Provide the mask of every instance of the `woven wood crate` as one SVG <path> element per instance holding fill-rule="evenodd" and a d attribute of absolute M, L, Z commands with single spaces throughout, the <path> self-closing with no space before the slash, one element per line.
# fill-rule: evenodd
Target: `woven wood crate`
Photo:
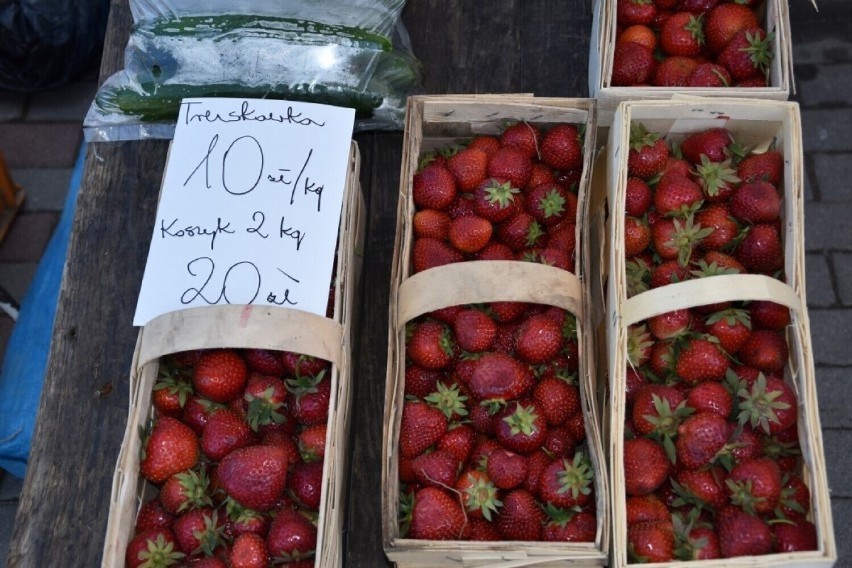
<path fill-rule="evenodd" d="M 769 74 L 769 85 L 765 87 L 733 88 L 636 87 L 618 87 L 610 85 L 617 30 L 616 19 L 616 0 L 595 0 L 593 11 L 593 21 L 590 46 L 589 73 L 589 92 L 598 102 L 598 123 L 603 126 L 611 124 L 614 111 L 619 102 L 629 100 L 668 99 L 679 93 L 687 93 L 693 96 L 715 97 L 752 98 L 779 100 L 787 100 L 794 90 L 791 37 L 788 0 L 767 0 L 758 13 L 761 17 L 761 24 L 768 33 L 774 31 L 773 59 Z"/>
<path fill-rule="evenodd" d="M 128 422 L 115 470 L 102 567 L 123 567 L 125 550 L 131 537 L 138 509 L 158 491 L 139 474 L 140 430 L 155 413 L 151 398 L 161 356 L 184 351 L 209 348 L 256 348 L 296 352 L 331 361 L 331 396 L 327 429 L 322 491 L 317 528 L 316 566 L 341 566 L 343 557 L 342 540 L 348 461 L 348 440 L 351 404 L 351 343 L 352 323 L 361 267 L 361 256 L 355 252 L 362 248 L 365 222 L 364 206 L 359 184 L 360 158 L 357 145 L 352 142 L 337 246 L 336 283 L 333 318 L 326 318 L 299 310 L 267 306 L 231 305 L 195 308 L 168 313 L 154 319 L 140 330 L 130 376 L 130 401 Z"/>
<path fill-rule="evenodd" d="M 616 111 L 607 144 L 608 232 L 608 266 L 605 272 L 607 296 L 607 357 L 609 373 L 608 416 L 603 419 L 609 423 L 608 451 L 612 488 L 613 543 L 612 564 L 620 567 L 628 564 L 623 454 L 627 355 L 626 340 L 628 326 L 668 311 L 726 301 L 769 300 L 790 308 L 792 322 L 786 332 L 791 356 L 785 369 L 785 379 L 798 395 L 798 431 L 803 463 L 801 474 L 811 492 L 812 505 L 808 517 L 816 526 L 818 549 L 814 551 L 694 561 L 701 566 L 831 566 L 837 559 L 817 402 L 813 356 L 805 292 L 804 245 L 803 171 L 799 109 L 796 103 L 739 99 L 697 99 L 681 101 L 634 101 L 620 104 Z M 670 284 L 627 298 L 624 252 L 624 206 L 630 124 L 637 121 L 677 142 L 686 134 L 714 127 L 726 127 L 742 145 L 766 148 L 772 143 L 784 156 L 782 219 L 786 283 L 766 276 L 751 274 L 722 275 Z M 653 566 L 672 566 L 676 563 L 657 563 Z"/>
<path fill-rule="evenodd" d="M 408 104 L 390 298 L 388 367 L 384 419 L 383 476 L 383 539 L 386 556 L 400 567 L 455 565 L 466 566 L 535 566 L 602 565 L 606 563 L 609 543 L 609 523 L 606 498 L 606 477 L 599 434 L 599 421 L 592 391 L 594 381 L 593 346 L 592 335 L 583 333 L 584 311 L 588 302 L 585 281 L 587 270 L 585 211 L 585 194 L 594 147 L 595 122 L 593 101 L 581 99 L 544 99 L 514 95 L 411 97 Z M 560 543 L 505 541 L 496 542 L 438 541 L 401 538 L 398 524 L 399 494 L 397 447 L 404 393 L 405 345 L 405 324 L 418 316 L 443 307 L 500 300 L 537 302 L 561 307 L 577 315 L 580 344 L 580 387 L 589 447 L 595 475 L 597 503 L 597 535 L 594 543 Z M 410 191 L 420 156 L 427 151 L 464 141 L 478 134 L 498 134 L 507 123 L 520 120 L 543 126 L 567 122 L 587 125 L 584 150 L 585 162 L 579 192 L 577 234 L 577 276 L 555 267 L 517 261 L 483 261 L 458 263 L 430 269 L 412 276 L 410 261 L 413 238 L 411 224 L 414 206 Z"/>

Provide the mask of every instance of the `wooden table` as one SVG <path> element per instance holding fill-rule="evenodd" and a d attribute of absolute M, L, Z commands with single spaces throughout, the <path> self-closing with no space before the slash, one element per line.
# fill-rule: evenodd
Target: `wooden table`
<path fill-rule="evenodd" d="M 129 370 L 138 330 L 131 324 L 145 263 L 167 149 L 166 140 L 90 144 L 72 233 L 36 430 L 7 566 L 62 567 L 99 565 L 107 520 L 112 476 L 127 418 Z M 460 93 L 534 93 L 542 96 L 587 97 L 587 67 L 592 3 L 587 0 L 504 0 L 482 3 L 463 0 L 408 0 L 403 16 L 416 55 L 422 61 L 425 92 L 435 94 Z M 356 332 L 351 472 L 345 560 L 348 567 L 375 567 L 387 564 L 382 552 L 380 495 L 382 418 L 386 359 L 388 294 L 403 133 L 361 133 L 356 137 L 362 156 L 361 181 L 368 208 L 365 269 L 362 285 L 360 327 Z M 113 0 L 102 65 L 102 79 L 121 68 L 131 20 L 127 0 Z"/>

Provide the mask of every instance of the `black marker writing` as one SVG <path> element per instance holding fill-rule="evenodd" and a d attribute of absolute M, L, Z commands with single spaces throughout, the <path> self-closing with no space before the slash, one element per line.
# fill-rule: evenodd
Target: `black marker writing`
<path fill-rule="evenodd" d="M 220 233 L 228 234 L 232 234 L 236 231 L 230 229 L 230 221 L 223 225 L 221 217 L 217 219 L 215 228 L 206 228 L 196 225 L 174 228 L 178 221 L 177 217 L 166 227 L 165 220 L 161 220 L 161 239 L 206 236 L 210 236 L 210 250 L 214 249 L 216 238 Z"/>
<path fill-rule="evenodd" d="M 296 241 L 296 250 L 298 251 L 306 234 L 302 233 L 301 231 L 290 226 L 285 226 L 286 222 L 283 216 L 280 223 L 280 232 L 279 237 L 283 238 L 286 236 L 291 238 Z"/>
<path fill-rule="evenodd" d="M 238 122 L 274 122 L 294 125 L 323 127 L 326 123 L 316 121 L 300 113 L 295 112 L 292 106 L 288 106 L 284 114 L 270 112 L 263 114 L 252 108 L 249 101 L 242 101 L 239 111 L 230 111 L 224 116 L 208 109 L 202 112 L 195 112 L 190 107 L 203 103 L 197 102 L 185 102 L 181 104 L 187 107 L 185 122 L 188 125 L 194 122 L 204 122 L 208 123 L 221 122 L 225 123 Z"/>
<path fill-rule="evenodd" d="M 258 184 L 261 178 L 263 171 L 264 158 L 263 149 L 259 142 L 252 136 L 246 135 L 237 138 L 233 141 L 225 152 L 222 159 L 222 184 L 226 191 L 234 195 L 243 195 L 253 190 Z M 245 189 L 231 189 L 227 180 L 227 170 L 229 154 L 239 142 L 241 146 L 249 145 L 249 149 L 256 149 L 260 162 L 256 176 L 252 182 L 249 178 L 249 183 Z M 241 163 L 236 167 L 239 173 L 248 172 L 247 164 Z"/>
<path fill-rule="evenodd" d="M 257 297 L 261 286 L 261 279 L 260 272 L 254 264 L 248 261 L 238 262 L 230 266 L 224 275 L 218 297 L 207 297 L 204 293 L 214 274 L 216 269 L 214 261 L 209 257 L 199 257 L 187 263 L 187 271 L 192 276 L 197 276 L 207 267 L 207 276 L 200 288 L 191 287 L 184 291 L 180 299 L 181 303 L 185 305 L 193 302 L 199 298 L 204 302 L 210 305 L 218 304 L 223 300 L 228 304 L 236 303 L 241 304 L 252 304 Z M 228 283 L 235 271 L 242 272 L 249 278 L 253 278 L 256 284 L 250 300 L 234 302 L 228 296 Z M 200 273 L 195 273 L 196 268 Z"/>
<path fill-rule="evenodd" d="M 265 221 L 265 214 L 260 211 L 255 211 L 252 216 L 252 220 L 258 223 L 256 227 L 250 227 L 246 229 L 246 232 L 252 234 L 256 234 L 264 239 L 268 238 L 268 234 L 263 234 L 260 230 L 262 226 Z M 261 221 L 257 222 L 258 216 Z"/>
<path fill-rule="evenodd" d="M 218 134 L 213 136 L 207 150 L 207 153 L 183 183 L 183 186 L 186 186 L 190 180 L 203 164 L 205 168 L 205 185 L 208 189 L 211 187 L 209 179 L 209 160 L 212 152 L 218 142 Z"/>

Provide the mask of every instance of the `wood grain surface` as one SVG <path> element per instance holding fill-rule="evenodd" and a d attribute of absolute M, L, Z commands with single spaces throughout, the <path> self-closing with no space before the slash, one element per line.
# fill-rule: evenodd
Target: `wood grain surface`
<path fill-rule="evenodd" d="M 90 144 L 68 255 L 34 441 L 7 563 L 8 568 L 100 565 L 113 471 L 127 417 L 129 369 L 137 334 L 132 318 L 147 254 L 167 147 L 164 141 Z M 578 97 L 587 96 L 586 80 L 592 2 L 576 0 L 501 0 L 482 4 L 459 0 L 409 0 L 402 15 L 415 53 L 422 63 L 424 93 L 530 93 L 545 96 Z M 387 566 L 381 543 L 381 438 L 387 344 L 388 294 L 400 171 L 402 133 L 379 132 L 356 135 L 362 156 L 361 181 L 367 207 L 367 227 L 360 313 L 354 335 L 353 417 L 350 435 L 351 467 L 344 560 L 347 567 Z M 121 68 L 131 20 L 127 0 L 113 0 L 102 64 L 102 79 Z"/>

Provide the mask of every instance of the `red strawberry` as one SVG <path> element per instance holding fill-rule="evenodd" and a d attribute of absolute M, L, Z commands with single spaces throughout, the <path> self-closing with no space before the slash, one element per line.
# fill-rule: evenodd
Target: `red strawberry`
<path fill-rule="evenodd" d="M 798 518 L 789 522 L 782 522 L 776 523 L 771 526 L 773 535 L 775 542 L 775 550 L 780 553 L 784 553 L 817 550 L 818 544 L 817 532 L 814 524 L 806 519 L 802 518 Z"/>
<path fill-rule="evenodd" d="M 436 321 L 426 320 L 410 326 L 410 334 L 407 341 L 406 354 L 416 364 L 426 369 L 438 370 L 448 368 L 453 360 L 453 342 L 450 332 L 445 325 Z"/>
<path fill-rule="evenodd" d="M 635 561 L 652 562 L 667 562 L 674 559 L 675 539 L 671 520 L 653 521 L 636 524 L 628 527 L 627 538 L 631 558 Z"/>
<path fill-rule="evenodd" d="M 731 214 L 739 220 L 751 224 L 770 223 L 780 218 L 781 204 L 780 196 L 774 186 L 768 182 L 762 181 L 757 181 L 742 184 L 733 195 L 729 204 Z"/>
<path fill-rule="evenodd" d="M 468 148 L 477 148 L 485 152 L 490 157 L 500 148 L 501 144 L 500 140 L 497 137 L 489 135 L 480 135 L 473 138 L 468 145 Z"/>
<path fill-rule="evenodd" d="M 246 349 L 243 353 L 249 370 L 264 375 L 281 376 L 285 371 L 279 352 L 265 349 Z"/>
<path fill-rule="evenodd" d="M 519 207 L 523 200 L 520 190 L 512 186 L 511 182 L 497 178 L 488 178 L 478 186 L 474 192 L 474 209 L 476 214 L 494 223 L 499 223 L 506 220 L 519 210 Z"/>
<path fill-rule="evenodd" d="M 190 427 L 196 434 L 201 435 L 204 426 L 209 418 L 209 416 L 214 410 L 225 407 L 222 404 L 215 403 L 197 395 L 193 395 L 188 399 L 181 415 L 181 421 Z"/>
<path fill-rule="evenodd" d="M 144 566 L 168 566 L 178 564 L 185 556 L 179 549 L 174 533 L 170 529 L 164 528 L 162 529 L 150 529 L 139 531 L 128 543 L 125 554 L 125 567 L 130 568 L 138 568 Z"/>
<path fill-rule="evenodd" d="M 633 496 L 643 495 L 653 492 L 667 479 L 671 469 L 671 463 L 663 447 L 656 442 L 648 438 L 632 438 L 624 441 L 623 460 L 625 490 L 627 494 Z"/>
<path fill-rule="evenodd" d="M 192 555 L 203 553 L 207 556 L 213 556 L 214 552 L 222 546 L 223 527 L 220 522 L 217 513 L 212 508 L 207 507 L 191 510 L 176 518 L 173 530 L 180 550 L 187 555 Z"/>
<path fill-rule="evenodd" d="M 323 359 L 288 351 L 282 352 L 282 360 L 289 374 L 296 376 L 308 376 L 315 377 L 324 371 L 329 372 L 331 368 L 331 363 Z"/>
<path fill-rule="evenodd" d="M 157 484 L 161 483 L 173 475 L 192 468 L 197 464 L 200 457 L 199 443 L 194 431 L 178 420 L 167 417 L 161 417 L 154 422 L 150 433 L 143 444 L 143 453 L 140 463 L 140 471 L 145 478 L 152 483 Z"/>
<path fill-rule="evenodd" d="M 541 540 L 542 529 L 546 516 L 539 506 L 534 496 L 524 489 L 515 489 L 508 493 L 503 500 L 503 507 L 495 522 L 500 533 L 505 540 L 532 541 Z"/>
<path fill-rule="evenodd" d="M 284 381 L 276 377 L 263 375 L 252 375 L 248 380 L 243 397 L 247 403 L 246 414 L 246 419 L 252 430 L 257 431 L 264 426 L 279 425 L 287 421 L 287 414 L 284 405 L 286 401 L 288 392 Z"/>
<path fill-rule="evenodd" d="M 476 432 L 469 424 L 457 423 L 450 426 L 437 443 L 437 449 L 449 452 L 455 456 L 459 461 L 463 463 L 467 461 L 472 451 L 476 438 Z"/>
<path fill-rule="evenodd" d="M 626 26 L 636 24 L 649 24 L 652 20 L 657 10 L 656 6 L 652 0 L 618 0 L 617 5 L 617 20 L 619 25 Z"/>
<path fill-rule="evenodd" d="M 736 354 L 749 338 L 751 334 L 751 320 L 748 312 L 741 309 L 731 308 L 711 314 L 706 320 L 708 333 L 719 340 L 719 346 L 729 355 Z"/>
<path fill-rule="evenodd" d="M 775 330 L 784 330 L 791 322 L 790 312 L 788 308 L 780 304 L 768 301 L 752 301 L 748 306 L 752 322 L 755 328 L 761 328 Z"/>
<path fill-rule="evenodd" d="M 414 272 L 420 272 L 427 269 L 464 260 L 463 254 L 446 243 L 440 240 L 427 237 L 415 239 L 412 256 Z"/>
<path fill-rule="evenodd" d="M 787 362 L 789 351 L 785 337 L 780 332 L 772 330 L 755 330 L 746 341 L 738 353 L 739 358 L 742 363 L 748 366 L 754 367 L 763 372 L 769 374 L 781 370 Z"/>
<path fill-rule="evenodd" d="M 544 527 L 542 535 L 543 540 L 553 542 L 594 542 L 597 531 L 597 522 L 594 514 L 587 511 L 570 511 L 550 506 L 546 508 L 549 519 Z"/>
<path fill-rule="evenodd" d="M 269 552 L 267 547 L 266 542 L 262 536 L 251 533 L 244 533 L 236 537 L 229 553 L 230 566 L 233 568 L 268 568 L 270 564 Z"/>
<path fill-rule="evenodd" d="M 231 533 L 236 537 L 242 534 L 256 534 L 262 536 L 267 534 L 271 518 L 270 515 L 242 507 L 232 500 L 226 503 L 227 518 L 226 529 L 226 534 Z"/>
<path fill-rule="evenodd" d="M 491 158 L 488 164 L 488 175 L 491 177 L 502 178 L 507 180 L 515 187 L 521 188 L 526 186 L 532 170 L 532 164 L 530 159 L 523 151 L 510 147 L 502 147 Z"/>
<path fill-rule="evenodd" d="M 768 458 L 758 458 L 737 464 L 730 473 L 726 482 L 731 501 L 735 505 L 752 514 L 763 514 L 773 512 L 779 501 L 782 487 L 781 472 L 776 462 Z"/>
<path fill-rule="evenodd" d="M 650 357 L 654 342 L 645 325 L 633 325 L 628 328 L 627 347 L 628 364 L 635 368 L 640 367 L 646 363 Z"/>
<path fill-rule="evenodd" d="M 709 506 L 715 509 L 725 506 L 728 502 L 728 493 L 724 487 L 725 479 L 725 470 L 717 467 L 694 470 L 681 470 L 677 472 L 673 486 L 682 500 L 689 504 L 700 506 Z"/>
<path fill-rule="evenodd" d="M 534 161 L 532 165 L 532 169 L 530 177 L 527 184 L 527 189 L 535 187 L 541 184 L 559 182 L 553 169 L 543 163 Z M 568 189 L 570 189 L 570 185 L 566 187 L 564 184 L 562 185 Z"/>
<path fill-rule="evenodd" d="M 496 487 L 506 490 L 520 486 L 527 479 L 527 457 L 507 450 L 499 449 L 492 452 L 489 456 L 487 466 L 487 472 Z"/>
<path fill-rule="evenodd" d="M 654 521 L 663 521 L 671 519 L 671 514 L 667 506 L 653 493 L 649 493 L 641 496 L 627 496 L 625 501 L 626 509 L 626 522 L 628 526 L 643 522 Z"/>
<path fill-rule="evenodd" d="M 287 387 L 292 396 L 289 404 L 289 408 L 294 419 L 301 424 L 308 425 L 327 422 L 331 395 L 331 381 L 324 371 L 315 376 L 298 376 L 287 380 Z"/>
<path fill-rule="evenodd" d="M 458 477 L 455 488 L 461 498 L 465 512 L 469 520 L 478 519 L 485 519 L 491 522 L 493 514 L 497 512 L 502 503 L 498 498 L 498 490 L 488 475 L 480 465 L 478 468 L 465 471 Z"/>
<path fill-rule="evenodd" d="M 677 309 L 653 317 L 648 320 L 648 326 L 651 333 L 658 339 L 662 340 L 675 338 L 690 329 L 692 321 L 692 315 L 690 309 Z"/>
<path fill-rule="evenodd" d="M 731 394 L 721 382 L 710 381 L 706 381 L 693 386 L 687 395 L 686 404 L 698 412 L 711 412 L 727 419 L 731 412 L 733 407 L 733 399 Z"/>
<path fill-rule="evenodd" d="M 405 401 L 403 409 L 399 438 L 399 445 L 400 455 L 405 458 L 414 458 L 440 440 L 447 428 L 447 418 L 441 411 L 425 403 L 416 401 Z"/>
<path fill-rule="evenodd" d="M 640 217 L 647 212 L 652 202 L 652 194 L 650 188 L 646 182 L 637 177 L 629 177 L 626 182 L 625 197 L 625 211 L 627 215 L 635 217 Z"/>
<path fill-rule="evenodd" d="M 540 224 L 536 221 L 534 217 L 525 211 L 519 211 L 498 226 L 497 235 L 498 240 L 512 248 L 515 252 L 523 249 L 541 244 L 544 240 L 544 233 Z"/>
<path fill-rule="evenodd" d="M 720 380 L 724 377 L 729 365 L 726 357 L 717 344 L 707 339 L 690 339 L 680 352 L 676 365 L 676 371 L 679 377 L 686 383 L 692 385 L 709 380 Z"/>
<path fill-rule="evenodd" d="M 314 562 L 313 556 L 317 545 L 317 530 L 313 523 L 296 510 L 281 508 L 273 520 L 266 538 L 266 542 L 269 553 L 273 560 L 278 559 L 285 561 L 298 561 L 302 559 L 310 559 L 310 563 Z"/>
<path fill-rule="evenodd" d="M 652 239 L 652 233 L 650 228 L 644 219 L 628 216 L 625 219 L 625 257 L 630 258 L 646 250 L 650 244 Z"/>
<path fill-rule="evenodd" d="M 165 509 L 159 499 L 153 498 L 148 501 L 140 508 L 136 518 L 134 529 L 138 533 L 152 529 L 167 529 L 171 527 L 174 521 L 174 516 Z"/>
<path fill-rule="evenodd" d="M 493 229 L 491 222 L 484 218 L 475 215 L 471 215 L 452 220 L 450 224 L 448 236 L 449 240 L 453 247 L 462 252 L 470 254 L 478 252 L 490 241 Z"/>
<path fill-rule="evenodd" d="M 522 121 L 508 126 L 501 134 L 499 139 L 500 145 L 507 147 L 512 147 L 520 150 L 531 159 L 537 158 L 539 154 L 539 150 L 541 135 L 540 130 L 536 126 L 525 121 Z"/>
<path fill-rule="evenodd" d="M 760 518 L 749 514 L 733 506 L 726 506 L 718 512 L 716 518 L 716 525 L 723 557 L 728 558 L 740 556 L 763 555 L 773 551 L 772 532 L 768 525 Z"/>
<path fill-rule="evenodd" d="M 527 310 L 528 304 L 521 302 L 503 301 L 505 302 L 491 302 L 490 307 L 493 315 L 496 321 L 503 323 L 513 322 L 519 318 Z M 514 345 L 514 333 L 517 328 L 503 330 L 512 332 L 511 341 Z M 502 328 L 498 327 L 498 342 L 500 339 L 499 332 Z"/>
<path fill-rule="evenodd" d="M 489 156 L 480 149 L 468 147 L 459 151 L 448 159 L 447 163 L 447 167 L 456 181 L 458 191 L 463 192 L 472 192 L 486 177 Z"/>
<path fill-rule="evenodd" d="M 714 203 L 699 210 L 695 217 L 695 222 L 703 228 L 709 228 L 713 231 L 705 237 L 701 242 L 701 246 L 706 250 L 720 251 L 724 248 L 736 237 L 739 232 L 739 226 L 730 214 L 727 204 L 719 203 Z"/>
<path fill-rule="evenodd" d="M 176 514 L 192 508 L 200 508 L 206 506 L 212 506 L 212 502 L 208 494 L 208 480 L 204 471 L 189 470 L 172 476 L 166 480 L 160 490 L 159 499 L 165 511 L 172 514 Z"/>
<path fill-rule="evenodd" d="M 515 260 L 515 253 L 510 247 L 502 243 L 492 241 L 480 250 L 474 257 L 478 260 Z"/>
<path fill-rule="evenodd" d="M 743 239 L 736 252 L 736 257 L 750 272 L 761 273 L 770 273 L 783 268 L 784 264 L 783 250 L 779 232 L 775 225 L 769 224 L 760 224 L 752 226 Z"/>
<path fill-rule="evenodd" d="M 511 402 L 501 412 L 496 415 L 495 436 L 498 442 L 508 449 L 523 454 L 529 454 L 541 447 L 547 435 L 547 423 L 541 412 L 534 403 L 524 404 L 517 402 Z"/>
<path fill-rule="evenodd" d="M 615 46 L 610 83 L 613 87 L 631 86 L 648 84 L 652 78 L 656 63 L 653 50 L 645 45 L 633 42 L 620 42 Z"/>
<path fill-rule="evenodd" d="M 443 490 L 435 487 L 427 487 L 417 491 L 414 497 L 414 503 L 411 513 L 411 519 L 408 537 L 417 539 L 440 540 L 457 540 L 463 537 L 469 529 L 464 511 L 458 498 L 455 494 L 451 495 Z"/>
<path fill-rule="evenodd" d="M 445 487 L 455 485 L 460 470 L 461 462 L 454 454 L 439 449 L 434 451 L 417 456 L 412 463 L 413 470 L 417 480 L 422 486 Z"/>
<path fill-rule="evenodd" d="M 686 86 L 691 87 L 707 88 L 720 87 L 726 88 L 731 86 L 732 79 L 729 72 L 723 66 L 713 63 L 708 62 L 698 63 L 691 76 L 688 78 Z"/>
<path fill-rule="evenodd" d="M 458 314 L 453 325 L 456 341 L 461 349 L 471 352 L 480 352 L 488 350 L 493 343 L 496 336 L 496 324 L 484 311 L 470 308 Z"/>
<path fill-rule="evenodd" d="M 451 219 L 454 219 L 468 215 L 474 214 L 474 201 L 473 196 L 469 193 L 460 193 L 457 196 L 446 210 L 445 210 Z"/>
<path fill-rule="evenodd" d="M 677 5 L 677 8 L 682 11 L 686 11 L 697 15 L 706 13 L 713 9 L 713 8 L 720 0 L 681 0 Z"/>
<path fill-rule="evenodd" d="M 631 123 L 630 146 L 628 156 L 628 176 L 637 177 L 643 180 L 647 180 L 662 172 L 666 167 L 669 156 L 669 149 L 665 140 L 660 137 L 659 133 L 649 131 L 640 123 Z"/>
<path fill-rule="evenodd" d="M 560 324 L 542 313 L 530 317 L 521 324 L 515 339 L 515 347 L 517 355 L 524 361 L 531 364 L 541 364 L 552 360 L 561 350 L 563 343 L 562 330 Z"/>
<path fill-rule="evenodd" d="M 297 463 L 291 466 L 287 476 L 286 485 L 290 495 L 304 508 L 314 510 L 318 510 L 320 506 L 323 477 L 323 461 L 313 461 L 305 463 Z"/>
<path fill-rule="evenodd" d="M 543 378 L 534 386 L 533 397 L 550 425 L 556 426 L 565 422 L 568 418 L 581 410 L 581 405 L 579 389 L 576 384 L 572 384 L 567 380 L 553 376 Z"/>
<path fill-rule="evenodd" d="M 664 215 L 673 215 L 682 214 L 686 211 L 694 208 L 704 197 L 700 187 L 689 178 L 672 172 L 666 172 L 662 177 L 657 185 L 654 195 L 654 204 L 659 214 Z"/>
<path fill-rule="evenodd" d="M 470 523 L 470 541 L 487 542 L 500 541 L 502 538 L 494 523 L 488 521 L 484 519 L 477 518 L 469 519 Z"/>
<path fill-rule="evenodd" d="M 580 132 L 574 124 L 561 124 L 553 127 L 544 134 L 541 146 L 541 161 L 555 170 L 580 170 L 583 165 L 583 150 Z"/>
<path fill-rule="evenodd" d="M 177 370 L 166 365 L 161 365 L 158 371 L 158 377 L 152 392 L 152 403 L 161 416 L 179 417 L 187 401 L 193 392 L 192 384 L 186 377 L 181 375 Z"/>
<path fill-rule="evenodd" d="M 783 175 L 784 161 L 783 154 L 777 150 L 768 150 L 759 154 L 750 154 L 742 159 L 738 164 L 737 169 L 737 175 L 744 182 L 765 181 L 776 187 L 780 186 Z"/>
<path fill-rule="evenodd" d="M 635 394 L 632 411 L 633 428 L 636 433 L 645 436 L 656 433 L 662 436 L 673 437 L 676 433 L 676 429 L 681 420 L 691 412 L 684 410 L 684 394 L 673 387 L 660 384 L 647 384 L 639 389 Z"/>
<path fill-rule="evenodd" d="M 708 412 L 699 412 L 685 419 L 678 428 L 678 436 L 675 443 L 677 462 L 679 466 L 688 469 L 698 469 L 705 466 L 711 462 L 725 445 L 728 437 L 728 430 L 726 420 L 718 415 Z"/>
<path fill-rule="evenodd" d="M 809 513 L 811 506 L 810 490 L 801 477 L 794 473 L 786 472 L 782 481 L 784 484 L 781 491 L 780 502 L 780 513 L 784 518 L 791 519 L 803 518 Z"/>
<path fill-rule="evenodd" d="M 516 399 L 528 391 L 534 385 L 534 379 L 529 369 L 518 360 L 508 355 L 499 353 L 486 353 L 476 361 L 469 385 L 472 394 L 479 399 L 496 399 L 511 400 Z"/>
<path fill-rule="evenodd" d="M 767 76 L 773 57 L 773 49 L 772 44 L 773 34 L 768 34 L 759 26 L 739 30 L 731 39 L 718 56 L 716 62 L 728 69 L 733 79 L 741 81 L 753 78 Z"/>
<path fill-rule="evenodd" d="M 692 76 L 698 65 L 698 60 L 691 57 L 679 56 L 670 56 L 659 63 L 655 69 L 652 80 L 652 85 L 663 87 L 685 87 Z"/>
<path fill-rule="evenodd" d="M 711 162 L 723 162 L 727 157 L 727 149 L 733 142 L 733 138 L 729 132 L 723 128 L 712 128 L 706 130 L 690 134 L 681 142 L 681 151 L 685 159 L 695 164 L 701 163 L 701 154 L 706 155 Z"/>
<path fill-rule="evenodd" d="M 797 419 L 797 401 L 795 393 L 787 383 L 781 379 L 759 375 L 757 380 L 749 387 L 741 387 L 737 394 L 740 400 L 739 404 L 740 412 L 738 418 L 741 424 L 749 424 L 755 429 L 759 428 L 767 434 L 776 434 L 792 428 Z"/>
<path fill-rule="evenodd" d="M 429 237 L 441 240 L 447 239 L 449 232 L 450 218 L 445 212 L 433 209 L 423 209 L 416 212 L 413 217 L 413 229 L 415 237 Z"/>
<path fill-rule="evenodd" d="M 711 10 L 706 18 L 704 32 L 707 47 L 714 53 L 720 53 L 737 32 L 743 29 L 758 27 L 759 22 L 755 13 L 751 8 L 734 2 L 720 4 Z"/>
<path fill-rule="evenodd" d="M 307 426 L 298 435 L 298 447 L 300 455 L 303 461 L 309 462 L 321 460 L 325 457 L 327 426 L 324 422 Z"/>
<path fill-rule="evenodd" d="M 218 469 L 218 479 L 226 493 L 236 501 L 247 508 L 263 511 L 269 510 L 274 506 L 285 487 L 287 475 L 288 457 L 285 449 L 275 446 L 251 446 L 233 451 L 222 460 Z"/>
<path fill-rule="evenodd" d="M 704 21 L 702 16 L 695 16 L 688 12 L 678 12 L 673 14 L 663 23 L 659 33 L 659 46 L 665 55 L 672 56 L 694 57 L 700 54 L 704 41 Z"/>
<path fill-rule="evenodd" d="M 575 195 L 569 192 L 556 182 L 537 186 L 528 191 L 525 198 L 526 211 L 542 224 L 548 227 L 557 225 L 564 220 L 576 220 L 577 200 Z"/>
<path fill-rule="evenodd" d="M 413 176 L 412 195 L 415 206 L 419 209 L 433 209 L 444 210 L 448 209 L 455 199 L 458 191 L 454 177 L 447 167 L 441 164 L 433 163 L 422 169 Z"/>
<path fill-rule="evenodd" d="M 690 525 L 683 527 L 680 532 L 676 527 L 676 534 L 678 545 L 676 552 L 676 556 L 682 560 L 708 560 L 721 558 L 721 551 L 718 536 L 712 527 L 699 525 L 695 526 Z"/>
<path fill-rule="evenodd" d="M 245 362 L 236 351 L 229 349 L 221 349 L 219 350 L 210 350 L 204 353 L 194 367 L 193 384 L 198 394 L 214 402 L 227 403 L 237 398 L 241 395 L 248 377 L 248 372 Z"/>

